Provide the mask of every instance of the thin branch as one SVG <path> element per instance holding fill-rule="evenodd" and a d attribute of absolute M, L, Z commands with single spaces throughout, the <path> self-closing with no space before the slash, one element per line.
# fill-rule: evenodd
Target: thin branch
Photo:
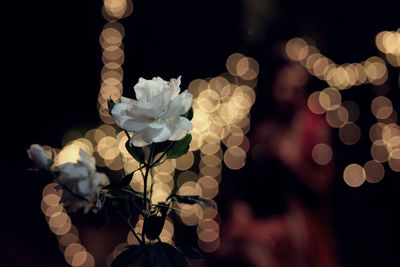
<path fill-rule="evenodd" d="M 145 244 L 143 243 L 145 242 L 141 240 L 139 236 L 134 229 L 134 228 L 126 217 L 118 210 L 117 212 L 123 220 L 128 226 L 130 230 L 141 245 Z"/>

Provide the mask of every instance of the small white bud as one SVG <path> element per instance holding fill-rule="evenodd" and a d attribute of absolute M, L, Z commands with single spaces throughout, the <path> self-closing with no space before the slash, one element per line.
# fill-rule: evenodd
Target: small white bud
<path fill-rule="evenodd" d="M 39 170 L 47 170 L 51 165 L 51 160 L 44 150 L 40 145 L 36 144 L 32 144 L 30 148 L 30 149 L 27 150 L 28 156 L 34 163 Z"/>

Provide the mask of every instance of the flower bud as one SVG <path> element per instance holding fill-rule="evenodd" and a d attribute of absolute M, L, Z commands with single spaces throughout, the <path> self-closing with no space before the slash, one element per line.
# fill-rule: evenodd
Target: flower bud
<path fill-rule="evenodd" d="M 27 150 L 28 156 L 34 163 L 39 170 L 48 170 L 51 165 L 51 160 L 44 150 L 40 145 L 36 144 L 32 144 L 30 148 L 30 149 Z"/>
<path fill-rule="evenodd" d="M 167 214 L 168 208 L 169 207 L 155 207 L 157 208 L 153 209 L 147 217 L 145 217 L 143 227 L 143 232 L 146 236 L 148 238 L 151 240 L 157 239 L 155 238 L 159 237 L 159 236 L 163 229 Z"/>

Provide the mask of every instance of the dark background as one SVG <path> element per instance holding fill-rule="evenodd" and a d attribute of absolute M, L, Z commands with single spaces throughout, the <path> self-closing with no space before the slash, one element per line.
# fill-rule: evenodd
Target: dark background
<path fill-rule="evenodd" d="M 57 240 L 50 231 L 40 210 L 41 192 L 45 182 L 25 170 L 33 165 L 26 156 L 26 149 L 33 143 L 45 144 L 60 148 L 63 134 L 74 127 L 94 127 L 100 124 L 96 104 L 100 86 L 101 50 L 98 39 L 105 22 L 101 14 L 101 1 L 16 1 L 2 5 L 2 93 L 2 133 L 1 216 L 1 266 L 67 266 L 57 246 Z M 125 26 L 124 96 L 132 96 L 132 88 L 140 76 L 148 79 L 157 75 L 166 79 L 182 75 L 182 88 L 186 88 L 191 80 L 215 76 L 225 72 L 225 61 L 230 54 L 237 52 L 254 57 L 260 64 L 260 81 L 274 66 L 269 60 L 277 43 L 299 36 L 307 36 L 313 39 L 322 53 L 339 64 L 347 62 L 360 62 L 371 56 L 381 55 L 375 45 L 375 35 L 382 30 L 396 30 L 400 25 L 398 18 L 399 6 L 392 1 L 376 1 L 369 3 L 362 1 L 265 1 L 267 11 L 261 16 L 246 9 L 243 1 L 235 0 L 172 1 L 136 0 L 132 15 L 119 21 Z M 358 102 L 362 114 L 358 121 L 362 130 L 362 140 L 355 146 L 346 146 L 337 141 L 336 156 L 338 163 L 338 174 L 332 190 L 334 212 L 333 226 L 343 266 L 400 266 L 398 257 L 399 241 L 399 175 L 386 168 L 386 177 L 379 184 L 367 184 L 355 189 L 345 185 L 341 177 L 342 169 L 349 163 L 363 164 L 369 157 L 368 130 L 373 121 L 369 106 L 374 94 L 370 84 L 353 88 L 342 95 L 344 99 Z M 394 86 L 388 96 L 392 99 L 395 109 L 399 111 L 399 88 Z M 399 70 L 389 66 L 390 83 L 396 86 Z M 326 84 L 315 81 L 316 90 L 321 90 Z"/>

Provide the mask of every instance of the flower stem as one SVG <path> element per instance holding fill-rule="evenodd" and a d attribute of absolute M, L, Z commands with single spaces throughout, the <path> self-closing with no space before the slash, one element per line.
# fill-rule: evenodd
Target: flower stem
<path fill-rule="evenodd" d="M 151 181 L 150 190 L 150 195 L 149 197 L 150 201 L 150 206 L 151 208 L 152 202 L 153 188 L 154 182 L 153 167 L 151 167 L 150 172 Z"/>
<path fill-rule="evenodd" d="M 158 164 L 164 156 L 165 156 L 172 145 L 174 143 L 170 142 L 172 143 L 168 144 L 167 148 L 165 150 L 161 155 L 156 161 L 152 163 L 151 167 L 152 167 Z"/>
<path fill-rule="evenodd" d="M 128 226 L 130 230 L 141 245 L 145 244 L 143 243 L 145 242 L 141 240 L 139 236 L 134 229 L 134 228 L 126 217 L 119 211 L 117 211 L 120 216 L 123 220 Z"/>
<path fill-rule="evenodd" d="M 149 155 L 148 158 L 147 163 L 145 163 L 146 170 L 144 176 L 143 175 L 144 185 L 144 203 L 145 209 L 149 211 L 149 210 L 151 206 L 150 204 L 148 208 L 146 199 L 147 195 L 147 184 L 148 176 L 149 172 L 152 167 L 151 165 L 153 160 L 154 144 L 151 144 L 150 149 Z"/>

